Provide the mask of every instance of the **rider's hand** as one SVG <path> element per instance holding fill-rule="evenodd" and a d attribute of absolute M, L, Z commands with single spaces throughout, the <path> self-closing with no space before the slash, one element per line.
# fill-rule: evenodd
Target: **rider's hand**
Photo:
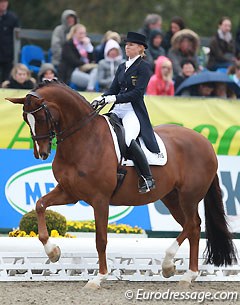
<path fill-rule="evenodd" d="M 110 103 L 114 103 L 116 100 L 116 95 L 108 95 L 104 97 L 105 99 L 105 103 L 110 104 Z"/>
<path fill-rule="evenodd" d="M 99 105 L 103 105 L 105 102 L 105 100 L 104 95 L 103 97 L 102 95 L 97 97 L 92 101 L 91 106 L 95 109 L 97 109 Z"/>

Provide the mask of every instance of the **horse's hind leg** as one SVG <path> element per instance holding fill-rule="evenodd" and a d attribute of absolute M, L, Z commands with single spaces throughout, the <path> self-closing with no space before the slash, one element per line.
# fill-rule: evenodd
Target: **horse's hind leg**
<path fill-rule="evenodd" d="M 185 217 L 185 221 L 183 229 L 184 236 L 188 238 L 190 246 L 190 253 L 189 270 L 185 272 L 180 282 L 181 286 L 185 286 L 185 287 L 189 286 L 191 282 L 195 280 L 198 274 L 198 265 L 199 243 L 200 235 L 201 227 L 200 229 L 201 220 L 198 213 L 198 203 L 200 200 L 198 196 L 198 198 L 193 195 L 181 193 L 180 198 L 180 204 Z"/>
<path fill-rule="evenodd" d="M 36 206 L 36 210 L 38 222 L 38 227 L 39 239 L 42 243 L 44 246 L 45 251 L 49 258 L 51 262 L 55 262 L 59 260 L 61 253 L 60 248 L 50 242 L 46 224 L 45 215 L 45 211 L 47 207 L 55 205 L 61 205 L 69 203 L 73 203 L 74 201 L 65 193 L 63 191 L 59 185 L 57 185 L 53 190 L 46 195 L 42 197 L 37 201 Z"/>
<path fill-rule="evenodd" d="M 171 246 L 166 250 L 166 254 L 162 264 L 162 273 L 164 277 L 169 277 L 175 275 L 175 265 L 173 260 L 179 248 L 185 239 L 188 238 L 190 243 L 190 259 L 189 270 L 185 273 L 181 282 L 185 286 L 189 285 L 190 282 L 195 279 L 198 273 L 198 252 L 200 232 L 200 225 L 201 221 L 198 215 L 198 204 L 193 204 L 191 200 L 188 199 L 188 195 L 185 196 L 183 193 L 177 194 L 179 193 L 175 190 L 168 195 L 162 199 L 164 203 L 167 207 L 177 222 L 183 227 L 183 231 L 179 234 L 177 238 Z"/>
<path fill-rule="evenodd" d="M 166 251 L 165 257 L 162 263 L 162 275 L 167 278 L 172 277 L 175 273 L 176 267 L 173 260 L 180 246 L 185 239 L 186 237 L 185 231 L 181 232 L 177 238 L 174 242 Z M 176 190 L 174 190 L 169 194 L 165 197 L 162 200 L 174 218 L 182 227 L 184 226 L 185 218 L 182 210 L 180 206 L 179 201 L 178 194 Z"/>

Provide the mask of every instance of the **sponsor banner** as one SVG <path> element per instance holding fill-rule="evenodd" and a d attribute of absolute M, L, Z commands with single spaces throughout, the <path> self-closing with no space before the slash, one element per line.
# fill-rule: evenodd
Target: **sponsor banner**
<path fill-rule="evenodd" d="M 151 121 L 154 126 L 161 124 L 172 123 L 184 126 L 193 129 L 207 137 L 212 144 L 215 150 L 218 155 L 240 155 L 240 125 L 239 121 L 240 105 L 239 101 L 219 99 L 207 99 L 180 97 L 169 97 L 147 96 L 145 98 L 147 107 L 150 115 Z M 20 90 L 0 89 L 0 131 L 0 148 L 28 149 L 32 149 L 33 147 L 30 137 L 29 129 L 22 119 L 22 106 L 13 104 L 9 102 L 4 102 L 4 97 L 20 97 L 25 96 L 28 91 Z M 96 94 L 83 92 L 83 96 L 90 102 Z M 108 110 L 110 106 L 104 108 L 104 113 Z"/>
<path fill-rule="evenodd" d="M 56 186 L 56 182 L 52 173 L 51 164 L 54 154 L 46 161 L 41 161 L 34 159 L 32 150 L 26 150 L 0 149 L 0 166 L 1 170 L 0 189 L 0 228 L 11 228 L 18 227 L 22 215 L 35 208 L 35 204 L 38 199 L 50 191 Z M 110 206 L 109 222 L 124 223 L 133 226 L 137 225 L 146 230 L 161 231 L 180 231 L 181 228 L 169 213 L 168 209 L 159 200 L 148 205 L 136 207 L 120 206 L 121 207 Z M 228 217 L 229 224 L 233 232 L 240 232 L 240 157 L 234 156 L 218 156 L 219 162 L 219 176 L 226 213 Z M 69 220 L 94 220 L 93 208 L 83 201 L 79 201 L 78 203 L 52 207 L 52 209 L 62 214 Z M 202 201 L 199 206 L 199 213 L 202 220 L 202 231 L 204 231 L 204 210 Z"/>
<path fill-rule="evenodd" d="M 34 209 L 36 201 L 44 195 L 51 191 L 55 187 L 57 183 L 53 175 L 52 170 L 51 162 L 54 156 L 54 154 L 46 161 L 41 161 L 34 159 L 33 150 L 6 150 L 0 149 L 0 160 L 1 176 L 0 183 L 0 228 L 9 228 L 18 227 L 22 215 Z M 151 230 L 147 206 L 136 208 L 129 206 L 110 206 L 109 213 L 109 222 L 129 224 L 133 226 L 137 225 Z M 64 215 L 67 220 L 94 220 L 93 208 L 83 201 L 80 201 L 75 204 L 71 204 L 59 206 L 49 207 L 54 210 Z"/>
<path fill-rule="evenodd" d="M 218 172 L 219 179 L 220 185 L 222 191 L 224 207 L 226 213 L 229 226 L 232 232 L 240 232 L 240 157 L 232 156 L 218 156 L 219 167 Z M 151 230 L 156 231 L 180 231 L 181 227 L 173 218 L 169 211 L 161 201 L 149 204 L 149 213 L 151 225 Z M 202 200 L 199 204 L 199 215 L 202 221 L 201 226 L 201 231 L 205 231 L 205 224 L 204 205 Z"/>

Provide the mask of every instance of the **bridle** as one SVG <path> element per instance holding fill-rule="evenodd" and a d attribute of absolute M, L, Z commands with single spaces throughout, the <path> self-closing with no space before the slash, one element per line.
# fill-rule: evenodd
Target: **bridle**
<path fill-rule="evenodd" d="M 37 108 L 31 111 L 26 111 L 25 108 L 25 104 L 23 108 L 23 113 L 27 115 L 28 114 L 32 114 L 36 113 L 40 111 L 44 111 L 46 119 L 47 124 L 49 127 L 48 132 L 47 134 L 39 135 L 34 135 L 31 129 L 31 136 L 33 140 L 34 141 L 46 139 L 49 139 L 49 148 L 48 153 L 50 153 L 51 149 L 52 141 L 56 136 L 57 142 L 57 144 L 61 143 L 68 137 L 74 134 L 75 133 L 87 124 L 95 117 L 97 116 L 103 107 L 98 108 L 98 109 L 91 112 L 84 118 L 79 121 L 75 122 L 73 125 L 68 127 L 63 130 L 59 130 L 59 123 L 55 119 L 46 103 L 43 101 L 41 105 Z M 26 99 L 30 104 L 30 100 L 31 96 L 35 97 L 39 99 L 43 99 L 42 98 L 37 92 L 33 91 L 32 91 L 26 95 Z"/>

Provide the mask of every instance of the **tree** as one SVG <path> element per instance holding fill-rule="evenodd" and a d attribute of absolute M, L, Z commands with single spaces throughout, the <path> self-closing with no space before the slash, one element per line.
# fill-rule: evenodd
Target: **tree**
<path fill-rule="evenodd" d="M 176 15 L 182 16 L 188 27 L 192 29 L 202 36 L 211 36 L 216 30 L 219 18 L 226 15 L 230 17 L 232 21 L 234 31 L 239 24 L 239 13 L 237 8 L 239 7 L 239 0 L 230 0 L 226 3 L 224 0 L 220 0 L 216 2 L 205 0 L 198 1 L 194 0 L 187 0 L 183 1 L 169 0 L 140 0 L 136 3 L 128 0 L 90 0 L 86 1 L 72 0 L 50 0 L 46 1 L 42 0 L 11 0 L 11 9 L 16 12 L 20 19 L 23 28 L 47 29 L 52 30 L 56 25 L 60 23 L 61 14 L 64 9 L 70 8 L 76 11 L 80 18 L 80 22 L 86 25 L 89 32 L 102 33 L 110 29 L 121 33 L 125 33 L 130 30 L 136 30 L 140 28 L 147 13 L 159 13 L 163 18 L 163 27 L 166 31 L 169 26 L 170 18 Z"/>

